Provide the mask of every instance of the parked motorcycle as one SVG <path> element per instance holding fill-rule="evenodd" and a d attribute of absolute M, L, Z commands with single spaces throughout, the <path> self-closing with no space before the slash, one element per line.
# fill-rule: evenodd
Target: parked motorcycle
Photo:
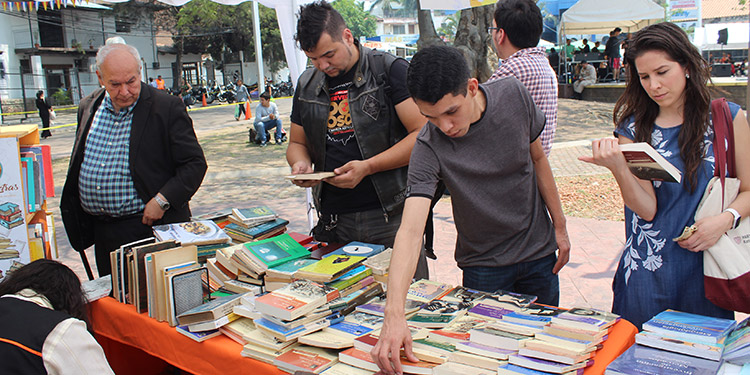
<path fill-rule="evenodd" d="M 219 97 L 219 100 L 223 102 L 225 101 L 229 103 L 231 103 L 235 102 L 236 98 L 235 90 L 235 86 L 234 84 L 230 82 L 225 86 L 223 87 L 223 91 Z"/>
<path fill-rule="evenodd" d="M 291 82 L 280 82 L 276 84 L 271 86 L 272 90 L 272 97 L 278 97 L 293 96 L 293 86 Z"/>

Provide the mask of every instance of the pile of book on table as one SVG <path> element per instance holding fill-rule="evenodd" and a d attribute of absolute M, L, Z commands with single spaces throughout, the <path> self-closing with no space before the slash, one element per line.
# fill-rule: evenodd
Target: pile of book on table
<path fill-rule="evenodd" d="M 672 310 L 665 310 L 643 324 L 643 330 L 636 335 L 636 343 L 608 366 L 606 374 L 640 374 L 644 373 L 687 374 L 717 374 L 723 363 L 744 364 L 750 362 L 750 317 L 737 324 L 734 320 L 709 317 Z"/>
<path fill-rule="evenodd" d="M 202 263 L 209 257 L 213 255 L 217 249 L 229 246 L 232 239 L 212 220 L 194 220 L 189 222 L 166 224 L 153 226 L 154 237 L 160 241 L 167 241 L 172 240 L 177 242 L 184 246 L 195 244 L 199 259 Z"/>

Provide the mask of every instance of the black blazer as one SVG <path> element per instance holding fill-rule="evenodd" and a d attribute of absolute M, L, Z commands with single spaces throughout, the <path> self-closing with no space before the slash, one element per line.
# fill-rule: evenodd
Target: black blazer
<path fill-rule="evenodd" d="M 145 204 L 159 192 L 170 202 L 171 206 L 158 223 L 170 223 L 186 221 L 190 219 L 189 201 L 200 186 L 207 169 L 207 164 L 202 150 L 197 140 L 191 119 L 188 115 L 182 100 L 142 83 L 140 96 L 134 109 L 130 136 L 129 155 L 130 170 L 137 193 Z M 61 210 L 63 222 L 71 244 L 78 251 L 83 251 L 94 243 L 92 216 L 84 212 L 81 206 L 78 186 L 81 165 L 87 136 L 95 113 L 104 98 L 105 90 L 101 88 L 80 101 L 78 112 L 78 125 L 67 176 L 63 189 L 61 200 Z"/>

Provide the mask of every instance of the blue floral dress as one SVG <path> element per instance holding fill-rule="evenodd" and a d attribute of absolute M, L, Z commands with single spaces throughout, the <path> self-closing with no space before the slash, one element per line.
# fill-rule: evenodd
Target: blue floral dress
<path fill-rule="evenodd" d="M 682 311 L 717 317 L 733 319 L 733 312 L 717 307 L 705 298 L 703 279 L 703 253 L 687 251 L 671 239 L 679 236 L 685 227 L 694 224 L 694 215 L 706 187 L 714 172 L 713 130 L 710 126 L 704 136 L 705 152 L 702 163 L 696 173 L 697 183 L 696 188 L 692 193 L 683 186 L 686 182 L 683 160 L 680 156 L 678 137 L 681 126 L 665 128 L 654 125 L 650 144 L 663 156 L 683 173 L 683 183 L 652 182 L 657 199 L 657 212 L 653 220 L 649 222 L 641 218 L 625 206 L 626 243 L 613 282 L 613 311 L 632 323 L 640 330 L 642 324 L 658 313 L 669 308 Z M 617 129 L 615 133 L 633 140 L 636 134 L 632 117 Z M 732 119 L 740 107 L 730 102 Z"/>

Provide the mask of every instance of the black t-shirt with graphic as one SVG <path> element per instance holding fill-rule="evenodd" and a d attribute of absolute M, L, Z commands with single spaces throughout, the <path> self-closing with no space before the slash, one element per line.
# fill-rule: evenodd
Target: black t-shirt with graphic
<path fill-rule="evenodd" d="M 363 160 L 354 131 L 348 104 L 348 90 L 353 81 L 357 65 L 345 73 L 335 77 L 327 77 L 331 105 L 327 122 L 326 145 L 326 153 L 324 171 L 332 171 L 352 160 Z M 327 183 L 323 183 L 321 201 L 321 212 L 325 214 L 358 212 L 380 208 L 380 203 L 370 177 L 366 176 L 354 189 L 344 189 L 336 187 Z M 393 105 L 399 104 L 410 97 L 406 84 L 406 74 L 409 63 L 402 59 L 398 59 L 392 65 L 389 73 L 390 89 L 385 93 L 390 99 Z M 294 93 L 291 117 L 293 123 L 302 124 L 299 113 L 298 91 Z"/>

